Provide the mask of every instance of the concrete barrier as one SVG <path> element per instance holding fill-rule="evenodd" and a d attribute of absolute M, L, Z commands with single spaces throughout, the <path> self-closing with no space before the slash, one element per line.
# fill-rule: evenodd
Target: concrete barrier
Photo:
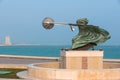
<path fill-rule="evenodd" d="M 25 65 L 21 64 L 0 64 L 0 68 L 6 68 L 19 69 L 27 69 L 27 65 L 23 64 Z"/>
<path fill-rule="evenodd" d="M 36 79 L 45 80 L 89 80 L 87 79 L 92 80 L 120 80 L 120 66 L 119 68 L 109 69 L 111 68 L 103 69 L 60 69 L 59 67 L 59 63 L 57 62 L 52 62 L 48 63 L 40 63 L 32 64 L 28 66 L 28 72 L 26 73 L 27 77 L 28 80 L 36 80 L 34 79 L 38 80 Z M 21 74 L 20 76 L 19 72 L 17 75 L 20 77 L 24 76 Z M 49 65 L 49 69 L 48 67 Z"/>

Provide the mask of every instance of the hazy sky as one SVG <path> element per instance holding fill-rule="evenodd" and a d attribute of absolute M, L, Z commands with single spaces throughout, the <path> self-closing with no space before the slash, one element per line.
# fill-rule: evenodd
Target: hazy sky
<path fill-rule="evenodd" d="M 69 27 L 70 26 L 56 26 L 52 29 L 50 30 L 46 30 L 41 26 L 42 20 L 46 17 L 50 17 L 54 19 L 54 21 L 58 22 L 75 23 L 76 23 L 76 20 L 80 18 L 88 18 L 90 24 L 94 25 L 99 26 L 104 29 L 105 29 L 110 32 L 111 36 L 111 39 L 104 43 L 102 44 L 107 45 L 120 45 L 120 0 L 0 0 L 0 42 L 4 42 L 4 37 L 8 35 L 11 37 L 12 43 L 23 43 L 32 44 L 51 45 L 71 45 L 71 40 L 78 32 L 77 28 L 74 29 L 76 29 L 75 32 L 72 32 Z"/>

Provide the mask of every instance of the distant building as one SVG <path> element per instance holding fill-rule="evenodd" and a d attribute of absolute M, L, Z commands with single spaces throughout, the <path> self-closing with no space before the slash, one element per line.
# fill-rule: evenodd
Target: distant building
<path fill-rule="evenodd" d="M 6 36 L 5 39 L 5 45 L 12 45 L 11 41 L 10 36 Z"/>

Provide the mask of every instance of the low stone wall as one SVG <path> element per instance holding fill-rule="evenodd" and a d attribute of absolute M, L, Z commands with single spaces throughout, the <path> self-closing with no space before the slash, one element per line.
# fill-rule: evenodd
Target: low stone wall
<path fill-rule="evenodd" d="M 104 62 L 103 66 L 105 70 L 106 69 L 109 69 L 120 68 L 120 63 L 116 63 Z"/>
<path fill-rule="evenodd" d="M 27 65 L 17 64 L 0 64 L 0 68 L 7 68 L 20 69 L 27 69 Z"/>
<path fill-rule="evenodd" d="M 120 68 L 108 69 L 59 69 L 59 63 L 57 62 L 50 62 L 52 63 L 47 63 L 33 64 L 28 66 L 28 70 L 27 75 L 28 80 L 30 79 L 34 80 L 34 79 L 49 80 L 89 80 L 87 79 L 92 80 L 120 80 Z M 23 76 L 21 75 L 17 74 L 19 75 L 17 76 Z M 48 67 L 49 65 L 49 69 Z"/>
<path fill-rule="evenodd" d="M 59 69 L 59 62 L 47 62 L 45 63 L 39 63 L 28 65 L 31 66 L 39 67 L 48 68 L 54 68 Z"/>

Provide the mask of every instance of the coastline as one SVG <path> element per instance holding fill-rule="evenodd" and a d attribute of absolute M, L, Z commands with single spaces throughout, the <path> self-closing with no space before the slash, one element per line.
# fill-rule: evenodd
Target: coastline
<path fill-rule="evenodd" d="M 25 56 L 30 56 L 41 57 L 41 56 L 45 57 L 43 56 L 48 57 L 53 57 L 51 58 L 56 57 L 60 57 L 60 50 L 63 49 L 68 49 L 66 48 L 71 47 L 66 45 L 67 46 L 59 46 L 61 45 L 55 46 L 46 45 L 42 46 L 43 45 L 35 46 L 31 45 L 33 46 L 12 46 L 14 45 L 10 46 L 0 47 L 0 55 L 4 55 L 2 56 L 7 55 L 9 56 L 10 55 Z M 118 47 L 114 46 L 106 46 L 108 47 L 104 46 L 97 46 L 96 45 L 95 50 L 98 50 L 102 48 L 104 51 L 104 59 L 120 59 L 120 53 L 119 55 L 120 51 L 120 47 L 116 46 Z"/>
<path fill-rule="evenodd" d="M 10 55 L 0 54 L 0 58 L 20 58 L 24 59 L 22 58 L 35 59 L 58 59 L 58 57 L 45 57 L 41 56 L 43 57 L 39 56 L 29 56 L 17 55 Z"/>
<path fill-rule="evenodd" d="M 0 54 L 0 64 L 21 64 L 21 63 L 28 64 L 30 63 L 31 64 L 31 63 L 37 63 L 37 62 L 50 62 L 50 61 L 58 61 L 59 60 L 59 57 L 23 56 L 23 55 L 2 55 L 2 54 Z M 103 59 L 104 62 L 120 62 L 120 59 Z M 20 61 L 24 60 L 23 62 Z M 12 62 L 13 61 L 13 62 Z M 28 61 L 28 62 L 27 62 Z M 20 62 L 21 62 L 21 63 Z"/>

